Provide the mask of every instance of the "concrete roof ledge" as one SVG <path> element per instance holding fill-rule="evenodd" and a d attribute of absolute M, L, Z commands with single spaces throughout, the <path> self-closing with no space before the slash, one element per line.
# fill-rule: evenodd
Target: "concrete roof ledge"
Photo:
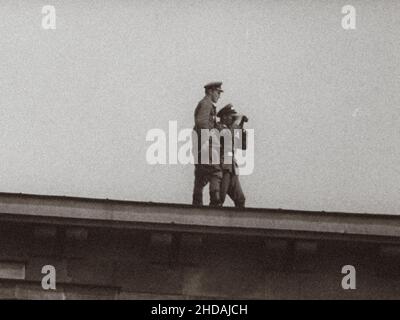
<path fill-rule="evenodd" d="M 364 237 L 369 241 L 382 240 L 392 242 L 400 241 L 400 216 L 394 215 L 323 212 L 292 210 L 252 208 L 241 210 L 233 208 L 194 207 L 190 205 L 113 200 L 70 197 L 7 193 L 0 193 L 0 220 L 8 221 L 58 224 L 126 228 L 144 228 L 158 230 L 184 231 L 208 233 L 212 232 L 257 235 L 281 236 L 330 238 L 339 239 Z"/>

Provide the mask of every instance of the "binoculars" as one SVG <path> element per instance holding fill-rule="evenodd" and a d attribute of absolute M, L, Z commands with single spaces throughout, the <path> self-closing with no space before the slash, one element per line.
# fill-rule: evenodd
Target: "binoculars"
<path fill-rule="evenodd" d="M 249 121 L 248 117 L 244 115 L 238 114 L 236 115 L 234 115 L 234 122 L 237 126 L 242 127 L 243 127 L 244 123 Z"/>

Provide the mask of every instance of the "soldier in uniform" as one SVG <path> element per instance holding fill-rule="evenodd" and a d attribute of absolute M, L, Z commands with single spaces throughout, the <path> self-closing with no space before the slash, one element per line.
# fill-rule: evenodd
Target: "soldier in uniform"
<path fill-rule="evenodd" d="M 238 174 L 238 166 L 234 158 L 235 148 L 246 149 L 246 133 L 243 127 L 243 123 L 239 125 L 235 125 L 235 119 L 238 115 L 234 108 L 231 104 L 228 104 L 219 111 L 217 115 L 220 119 L 218 125 L 221 132 L 221 157 L 220 157 L 222 172 L 222 179 L 220 189 L 220 197 L 221 205 L 224 203 L 227 193 L 234 202 L 236 208 L 245 208 L 245 197 L 241 187 Z M 231 142 L 224 140 L 223 130 L 230 130 L 229 138 Z"/>
<path fill-rule="evenodd" d="M 195 122 L 194 131 L 197 135 L 197 146 L 194 147 L 195 154 L 195 175 L 192 204 L 200 206 L 203 206 L 203 189 L 209 182 L 210 206 L 220 206 L 220 186 L 222 175 L 220 164 L 212 164 L 211 158 L 210 160 L 208 164 L 201 163 L 201 154 L 204 141 L 201 141 L 201 129 L 213 130 L 213 129 L 217 130 L 216 115 L 216 104 L 219 99 L 222 92 L 222 82 L 212 82 L 204 85 L 205 92 L 205 96 L 198 104 L 194 113 L 194 120 Z M 209 156 L 211 157 L 212 153 L 212 140 L 210 137 L 209 144 Z"/>

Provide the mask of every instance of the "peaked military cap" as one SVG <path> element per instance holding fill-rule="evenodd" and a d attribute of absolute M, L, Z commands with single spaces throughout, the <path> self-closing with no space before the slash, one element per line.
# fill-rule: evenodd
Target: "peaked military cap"
<path fill-rule="evenodd" d="M 206 89 L 215 89 L 221 92 L 223 92 L 222 87 L 221 89 L 222 83 L 223 82 L 211 82 L 207 84 L 203 87 Z"/>
<path fill-rule="evenodd" d="M 236 110 L 235 110 L 233 105 L 232 104 L 228 104 L 218 111 L 217 116 L 221 118 L 222 116 L 227 115 L 233 114 L 237 114 Z"/>

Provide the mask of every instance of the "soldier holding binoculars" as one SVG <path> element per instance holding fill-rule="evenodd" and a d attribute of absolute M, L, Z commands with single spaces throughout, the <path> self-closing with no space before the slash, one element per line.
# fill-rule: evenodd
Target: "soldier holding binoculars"
<path fill-rule="evenodd" d="M 246 132 L 243 128 L 243 124 L 248 121 L 248 117 L 237 114 L 232 104 L 228 104 L 219 111 L 216 115 L 220 118 L 219 127 L 220 131 L 229 130 L 229 134 L 226 136 L 232 141 L 226 141 L 222 133 L 221 140 L 221 158 L 220 156 L 221 163 L 222 177 L 220 189 L 220 201 L 222 206 L 227 194 L 234 201 L 235 207 L 241 208 L 245 208 L 245 197 L 240 184 L 238 173 L 238 166 L 235 160 L 234 152 L 236 148 L 246 150 Z M 228 156 L 230 158 L 228 162 L 226 158 Z"/>

